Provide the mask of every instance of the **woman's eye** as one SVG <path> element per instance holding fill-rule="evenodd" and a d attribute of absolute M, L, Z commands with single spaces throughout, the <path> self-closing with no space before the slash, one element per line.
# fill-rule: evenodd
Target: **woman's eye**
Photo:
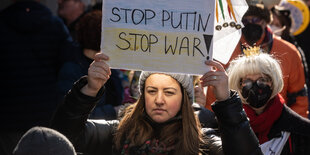
<path fill-rule="evenodd" d="M 165 94 L 169 96 L 176 94 L 175 93 L 171 91 L 166 91 Z"/>
<path fill-rule="evenodd" d="M 155 94 L 156 92 L 156 90 L 148 90 L 146 91 L 150 94 Z"/>

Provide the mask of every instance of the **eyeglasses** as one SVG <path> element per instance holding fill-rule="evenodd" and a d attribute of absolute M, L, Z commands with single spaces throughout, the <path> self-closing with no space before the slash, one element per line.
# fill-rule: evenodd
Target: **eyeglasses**
<path fill-rule="evenodd" d="M 242 19 L 242 23 L 245 25 L 250 24 L 248 23 L 256 24 L 262 21 L 262 19 L 258 17 L 253 17 L 251 18 L 244 18 Z"/>
<path fill-rule="evenodd" d="M 255 81 L 248 79 L 242 80 L 242 78 L 240 82 L 241 88 L 246 87 L 248 89 L 252 88 L 255 82 L 259 88 L 263 88 L 267 86 L 269 83 L 270 85 L 271 79 L 268 77 L 261 77 L 256 80 Z"/>

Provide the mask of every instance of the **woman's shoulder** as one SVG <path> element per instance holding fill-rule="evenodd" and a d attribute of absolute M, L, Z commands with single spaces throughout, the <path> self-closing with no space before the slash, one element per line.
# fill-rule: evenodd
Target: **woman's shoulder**
<path fill-rule="evenodd" d="M 289 108 L 288 106 L 284 105 L 282 112 L 279 119 L 274 123 L 271 129 L 270 133 L 274 133 L 282 131 L 286 131 L 291 133 L 305 136 L 310 137 L 310 120 L 301 116 Z"/>

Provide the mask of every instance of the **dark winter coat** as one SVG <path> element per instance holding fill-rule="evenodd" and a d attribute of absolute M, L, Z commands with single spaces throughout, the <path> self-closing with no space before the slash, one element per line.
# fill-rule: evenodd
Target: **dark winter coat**
<path fill-rule="evenodd" d="M 268 135 L 269 140 L 270 139 L 275 138 L 281 136 L 281 131 L 286 131 L 291 133 L 289 139 L 286 143 L 281 153 L 281 155 L 292 155 L 290 154 L 299 155 L 309 155 L 310 153 L 310 120 L 303 117 L 302 117 L 285 105 L 284 106 L 282 112 L 279 119 L 274 123 Z"/>
<path fill-rule="evenodd" d="M 272 126 L 268 135 L 268 139 L 271 139 L 280 137 L 282 131 L 290 132 L 290 136 L 285 145 L 281 153 L 281 155 L 288 155 L 292 154 L 297 155 L 309 155 L 310 153 L 310 120 L 303 117 L 302 117 L 288 107 L 288 106 L 284 105 L 282 112 L 279 118 Z M 194 108 L 196 109 L 199 119 L 203 127 L 217 127 L 218 125 L 216 121 L 216 117 L 214 113 L 209 111 L 210 110 L 199 107 Z"/>
<path fill-rule="evenodd" d="M 88 120 L 88 115 L 97 103 L 104 90 L 100 90 L 96 97 L 87 96 L 81 93 L 80 89 L 87 84 L 86 78 L 83 78 L 74 85 L 72 89 L 67 95 L 63 104 L 59 106 L 59 107 L 52 122 L 52 128 L 56 129 L 66 135 L 73 143 L 77 151 L 93 155 L 112 154 L 113 137 L 113 133 L 119 122 L 116 120 L 112 121 L 98 120 Z M 241 101 L 235 92 L 228 100 L 216 103 L 213 105 L 213 109 L 217 118 L 219 126 L 219 134 L 221 138 L 216 134 L 216 130 L 210 131 L 210 129 L 202 128 L 203 132 L 209 137 L 209 146 L 203 146 L 210 149 L 209 154 L 228 154 L 248 155 L 253 154 L 262 154 L 259 145 L 258 141 L 250 127 L 245 113 L 241 105 Z"/>
<path fill-rule="evenodd" d="M 120 76 L 121 72 L 119 70 L 111 69 L 111 75 L 108 81 L 106 82 L 105 87 L 106 90 L 103 96 L 98 103 L 96 107 L 91 114 L 91 118 L 94 118 L 115 119 L 117 118 L 117 114 L 114 107 L 122 104 L 124 94 L 124 90 Z M 93 60 L 86 57 L 83 53 L 82 49 L 76 53 L 75 53 L 73 61 L 66 62 L 60 70 L 58 77 L 58 86 L 61 92 L 62 99 L 66 94 L 72 87 L 75 81 L 76 81 L 81 77 L 88 74 L 88 69 Z"/>
<path fill-rule="evenodd" d="M 0 129 L 12 131 L 17 130 L 26 130 L 33 126 L 39 125 L 42 126 L 47 126 L 50 119 L 58 103 L 57 80 L 57 75 L 60 68 L 66 60 L 70 58 L 71 53 L 74 49 L 71 38 L 68 31 L 63 23 L 59 18 L 55 17 L 49 9 L 41 4 L 34 1 L 24 1 L 15 3 L 0 12 L 0 28 L 1 82 L 1 96 L 0 120 L 4 125 Z"/>

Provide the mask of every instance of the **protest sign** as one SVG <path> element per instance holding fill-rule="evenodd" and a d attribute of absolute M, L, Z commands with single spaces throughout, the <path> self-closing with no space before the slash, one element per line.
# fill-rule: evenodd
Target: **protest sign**
<path fill-rule="evenodd" d="M 101 45 L 102 51 L 110 57 L 109 64 L 112 68 L 152 71 L 183 73 L 200 75 L 210 70 L 204 63 L 205 60 L 212 59 L 213 53 L 213 45 L 215 26 L 215 8 L 217 1 L 211 0 L 130 0 L 104 0 L 102 12 L 103 13 L 102 22 L 102 41 Z"/>
<path fill-rule="evenodd" d="M 215 28 L 213 42 L 213 58 L 219 61 L 224 64 L 226 64 L 229 60 L 240 39 L 241 35 L 241 29 L 243 26 L 241 20 L 243 15 L 244 15 L 248 8 L 248 6 L 245 0 L 216 0 L 215 13 Z"/>

